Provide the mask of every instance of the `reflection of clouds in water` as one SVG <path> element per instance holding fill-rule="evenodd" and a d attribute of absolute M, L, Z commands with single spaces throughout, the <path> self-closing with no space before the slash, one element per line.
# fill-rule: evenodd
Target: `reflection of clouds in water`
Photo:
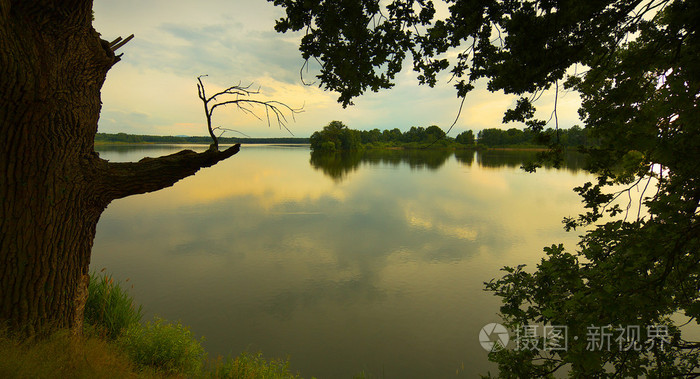
<path fill-rule="evenodd" d="M 332 282 L 311 280 L 306 283 L 300 288 L 278 293 L 265 305 L 265 311 L 277 318 L 288 319 L 300 308 L 325 308 L 329 303 L 333 306 L 343 306 L 348 304 L 359 305 L 365 304 L 367 306 L 371 303 L 385 301 L 388 297 L 386 289 L 378 287 L 375 283 L 368 282 L 363 278 L 356 277 L 344 280 L 336 280 Z"/>
<path fill-rule="evenodd" d="M 260 210 L 260 193 L 253 192 L 243 196 L 231 196 L 213 203 L 172 205 L 164 210 L 167 216 L 142 213 L 139 227 L 132 231 L 131 240 L 142 240 L 142 246 L 151 245 L 148 250 L 160 250 L 168 260 L 179 260 L 183 266 L 198 265 L 197 260 L 217 257 L 218 265 L 207 268 L 208 275 L 224 278 L 232 270 L 259 271 L 262 277 L 272 265 L 278 265 L 274 280 L 286 283 L 284 292 L 271 296 L 277 304 L 269 304 L 265 309 L 279 317 L 286 311 L 293 311 L 301 307 L 313 307 L 332 297 L 336 302 L 350 304 L 362 299 L 376 301 L 382 300 L 380 284 L 390 255 L 398 250 L 409 249 L 412 259 L 428 262 L 451 262 L 463 259 L 475 251 L 463 242 L 474 240 L 473 232 L 464 226 L 447 224 L 453 217 L 444 217 L 438 212 L 437 217 L 442 220 L 433 228 L 417 232 L 406 217 L 404 205 L 420 184 L 410 174 L 380 179 L 401 187 L 413 187 L 411 192 L 389 190 L 377 192 L 362 189 L 374 180 L 369 178 L 349 192 L 345 201 L 339 201 L 330 194 L 313 199 L 309 195 L 296 202 L 288 201 L 272 205 L 268 212 Z M 157 200 L 150 205 L 162 203 Z M 366 198 L 368 191 L 373 196 Z M 309 300 L 318 297 L 319 301 Z"/>
<path fill-rule="evenodd" d="M 105 212 L 99 225 L 92 262 L 122 277 L 131 276 L 148 311 L 190 324 L 194 330 L 205 335 L 216 354 L 255 341 L 265 352 L 280 346 L 291 346 L 280 354 L 295 354 L 296 345 L 282 343 L 284 337 L 297 343 L 302 337 L 306 345 L 321 345 L 364 338 L 380 333 L 396 338 L 410 334 L 433 352 L 444 348 L 459 349 L 462 358 L 469 347 L 462 346 L 473 322 L 494 321 L 473 316 L 469 306 L 496 303 L 492 296 L 482 291 L 484 282 L 498 274 L 500 266 L 538 261 L 542 245 L 563 240 L 559 224 L 565 205 L 578 203 L 571 188 L 583 179 L 565 172 L 545 171 L 531 176 L 516 169 L 483 170 L 474 163 L 466 172 L 462 163 L 449 158 L 439 170 L 412 171 L 407 164 L 387 171 L 381 164 L 361 165 L 347 180 L 337 184 L 309 165 L 308 151 L 249 148 L 227 163 L 201 172 L 167 190 L 117 201 Z M 388 365 L 393 362 L 373 339 L 366 339 L 364 349 Z M 343 365 L 321 350 L 312 356 L 337 368 Z M 450 336 L 463 340 L 446 347 L 435 341 Z M 401 348 L 407 356 L 414 353 L 408 345 Z M 493 316 L 485 310 L 482 318 Z"/>
<path fill-rule="evenodd" d="M 453 237 L 473 241 L 477 239 L 478 232 L 475 230 L 465 226 L 451 225 L 447 225 L 441 222 L 434 223 L 433 221 L 427 218 L 423 218 L 407 210 L 407 219 L 409 224 L 413 227 L 420 228 L 433 231 L 433 230 L 445 236 Z"/>
<path fill-rule="evenodd" d="M 366 284 L 369 288 L 376 285 L 388 263 L 388 256 L 399 250 L 406 251 L 417 262 L 456 262 L 471 256 L 485 246 L 491 251 L 507 251 L 511 245 L 524 243 L 523 230 L 538 224 L 535 215 L 525 222 L 512 215 L 539 214 L 541 206 L 511 195 L 517 187 L 523 197 L 531 196 L 522 181 L 533 177 L 516 173 L 447 170 L 442 171 L 443 180 L 432 180 L 401 170 L 361 172 L 345 185 L 335 185 L 310 170 L 301 170 L 290 159 L 272 159 L 258 155 L 237 164 L 236 176 L 225 174 L 231 167 L 203 172 L 169 191 L 134 200 L 131 208 L 127 207 L 120 211 L 139 209 L 141 221 L 131 238 L 141 238 L 144 245 L 159 245 L 168 257 L 187 260 L 218 256 L 226 263 L 210 270 L 226 270 L 233 265 L 262 270 L 274 263 L 282 266 L 277 276 L 289 280 L 285 295 L 291 299 L 304 299 L 311 289 L 319 293 L 335 292 L 338 301 L 352 302 L 355 296 L 348 296 L 348 287 L 343 291 L 337 291 L 339 280 L 355 280 Z M 315 277 L 316 283 L 311 287 L 299 278 Z M 150 217 L 141 210 L 145 207 L 152 209 Z M 514 188 L 504 194 L 502 188 Z"/>
<path fill-rule="evenodd" d="M 322 178 L 315 171 L 302 167 L 298 160 L 286 159 L 286 156 L 301 153 L 295 149 L 248 147 L 244 146 L 239 153 L 228 160 L 219 163 L 213 168 L 202 169 L 193 176 L 180 181 L 173 187 L 146 196 L 140 196 L 119 200 L 131 202 L 131 206 L 152 206 L 156 205 L 166 209 L 175 205 L 215 203 L 234 197 L 252 196 L 258 204 L 267 210 L 281 203 L 293 203 L 309 199 L 317 199 L 322 196 L 329 196 L 341 200 L 345 197 L 344 188 Z M 148 150 L 152 156 L 174 153 L 173 146 L 165 147 L 166 153 Z M 136 147 L 137 151 L 145 151 L 140 147 Z M 308 154 L 308 149 L 300 148 L 304 152 Z M 139 160 L 134 158 L 129 160 Z"/>

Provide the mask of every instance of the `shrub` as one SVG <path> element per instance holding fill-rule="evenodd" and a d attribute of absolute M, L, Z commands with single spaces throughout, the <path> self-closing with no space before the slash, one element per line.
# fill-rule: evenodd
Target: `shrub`
<path fill-rule="evenodd" d="M 91 273 L 88 291 L 88 298 L 86 303 L 84 319 L 86 323 L 96 328 L 98 332 L 110 339 L 116 339 L 124 329 L 133 324 L 139 323 L 142 317 L 142 306 L 136 307 L 132 297 L 121 287 L 119 282 L 115 283 L 110 274 Z"/>
<path fill-rule="evenodd" d="M 156 317 L 153 322 L 148 322 L 144 325 L 138 324 L 133 324 L 124 331 L 118 340 L 119 344 L 135 363 L 143 367 L 150 366 L 165 373 L 192 376 L 200 374 L 205 356 L 205 352 L 200 341 L 194 338 L 189 329 L 178 322 L 177 324 L 167 323 L 163 320 Z"/>

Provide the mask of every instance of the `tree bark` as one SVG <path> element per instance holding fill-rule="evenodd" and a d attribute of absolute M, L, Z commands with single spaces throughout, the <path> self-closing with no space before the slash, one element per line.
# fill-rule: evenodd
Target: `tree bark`
<path fill-rule="evenodd" d="M 94 151 L 94 140 L 101 106 L 100 91 L 108 71 L 118 60 L 91 25 L 92 1 L 84 0 L 29 1 L 25 0 L 0 0 L 0 322 L 27 335 L 47 332 L 59 328 L 71 328 L 76 332 L 81 331 L 84 305 L 86 299 L 91 248 L 100 215 L 112 199 L 158 190 L 238 152 L 238 145 L 221 152 L 214 148 L 199 154 L 187 151 L 156 159 L 145 159 L 137 163 L 110 163 L 99 158 Z"/>

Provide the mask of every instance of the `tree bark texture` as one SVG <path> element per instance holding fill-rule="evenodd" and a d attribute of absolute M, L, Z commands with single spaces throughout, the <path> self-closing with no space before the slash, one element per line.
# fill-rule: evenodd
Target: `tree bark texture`
<path fill-rule="evenodd" d="M 94 140 L 101 106 L 100 91 L 108 71 L 118 60 L 107 44 L 91 26 L 92 1 L 82 0 L 29 1 L 25 0 L 0 0 L 0 322 L 26 334 L 42 333 L 58 328 L 70 328 L 79 332 L 82 326 L 82 312 L 86 298 L 90 255 L 98 220 L 102 212 L 113 199 L 161 189 L 235 154 L 239 146 L 220 152 L 213 148 L 201 154 L 185 151 L 165 157 L 143 160 L 137 163 L 110 163 L 99 158 L 94 151 Z"/>

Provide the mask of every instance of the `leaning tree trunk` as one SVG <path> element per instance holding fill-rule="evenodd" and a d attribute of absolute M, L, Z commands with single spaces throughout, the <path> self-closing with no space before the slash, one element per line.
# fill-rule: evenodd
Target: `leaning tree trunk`
<path fill-rule="evenodd" d="M 91 250 L 99 217 L 111 200 L 135 194 L 158 190 L 236 153 L 238 145 L 222 152 L 213 149 L 201 154 L 185 151 L 165 157 L 143 160 L 137 163 L 110 163 L 100 159 L 94 151 L 94 141 L 101 104 L 100 91 L 108 71 L 119 59 L 91 26 L 92 0 L 0 0 L 0 322 L 29 335 L 61 328 L 81 329 L 83 310 L 87 294 L 88 274 Z"/>

